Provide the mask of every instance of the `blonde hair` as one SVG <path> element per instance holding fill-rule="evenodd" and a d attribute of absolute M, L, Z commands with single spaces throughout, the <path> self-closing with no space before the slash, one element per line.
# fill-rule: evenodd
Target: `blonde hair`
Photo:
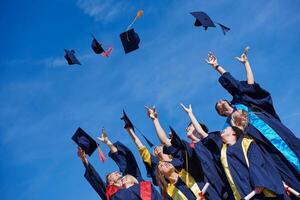
<path fill-rule="evenodd" d="M 244 110 L 241 110 L 241 114 L 237 114 L 234 112 L 231 117 L 231 122 L 230 122 L 232 126 L 238 127 L 240 129 L 244 131 L 248 125 L 249 121 L 248 114 L 248 112 Z"/>

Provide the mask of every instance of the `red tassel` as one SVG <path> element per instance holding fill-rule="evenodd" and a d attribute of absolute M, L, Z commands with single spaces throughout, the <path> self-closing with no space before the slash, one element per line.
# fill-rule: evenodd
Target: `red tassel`
<path fill-rule="evenodd" d="M 109 49 L 101 54 L 101 55 L 105 57 L 109 57 L 113 49 L 112 47 L 109 47 Z"/>
<path fill-rule="evenodd" d="M 104 154 L 100 148 L 97 142 L 97 148 L 99 155 L 101 161 L 104 162 L 105 162 L 106 159 Z"/>

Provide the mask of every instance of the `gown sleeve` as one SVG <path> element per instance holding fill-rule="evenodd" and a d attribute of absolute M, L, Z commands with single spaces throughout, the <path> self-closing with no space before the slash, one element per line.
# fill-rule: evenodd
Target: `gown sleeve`
<path fill-rule="evenodd" d="M 225 72 L 219 79 L 220 84 L 231 94 L 233 98 L 232 102 L 233 104 L 238 103 L 244 104 L 249 107 L 254 111 L 260 112 L 262 110 L 269 113 L 270 114 L 275 118 L 280 121 L 280 119 L 278 115 L 275 110 L 272 99 L 271 94 L 260 86 L 258 83 L 250 84 L 249 84 L 245 81 L 239 81 L 234 78 L 229 72 Z"/>
<path fill-rule="evenodd" d="M 215 131 L 215 132 L 208 133 L 208 135 L 207 137 L 202 139 L 201 141 L 204 146 L 215 156 L 220 156 L 220 154 L 223 142 L 220 136 L 220 132 L 219 131 Z"/>
<path fill-rule="evenodd" d="M 115 162 L 118 166 L 121 173 L 122 171 L 123 175 L 129 174 L 135 177 L 138 181 L 142 181 L 143 179 L 139 168 L 134 156 L 130 149 L 128 149 L 125 145 L 120 142 L 119 142 L 114 143 L 114 144 L 118 150 L 117 152 L 113 153 L 110 152 L 109 155 Z"/>
<path fill-rule="evenodd" d="M 154 185 L 157 185 L 155 171 L 156 173 L 156 166 L 158 165 L 159 161 L 159 159 L 152 155 L 149 151 L 145 146 L 144 146 L 139 149 L 139 151 L 140 155 L 143 161 L 146 168 L 147 174 L 147 176 L 152 178 L 152 181 Z"/>
<path fill-rule="evenodd" d="M 97 172 L 91 164 L 87 164 L 89 165 L 84 165 L 86 169 L 85 172 L 84 176 L 86 179 L 101 198 L 102 200 L 106 200 L 106 185 Z"/>

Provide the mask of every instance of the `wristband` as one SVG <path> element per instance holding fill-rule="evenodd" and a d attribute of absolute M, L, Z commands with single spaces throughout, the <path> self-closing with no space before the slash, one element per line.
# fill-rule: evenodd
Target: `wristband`
<path fill-rule="evenodd" d="M 217 65 L 216 67 L 215 65 L 215 69 L 218 70 L 218 69 L 220 66 L 221 65 Z"/>

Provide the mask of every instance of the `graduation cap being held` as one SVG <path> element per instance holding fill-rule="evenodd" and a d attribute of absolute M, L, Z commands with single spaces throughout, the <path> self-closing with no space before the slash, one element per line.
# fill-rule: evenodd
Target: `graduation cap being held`
<path fill-rule="evenodd" d="M 105 57 L 109 57 L 109 56 L 112 51 L 112 47 L 108 47 L 110 48 L 106 51 L 104 50 L 102 46 L 92 34 L 93 39 L 91 45 L 91 47 L 96 54 L 100 54 Z"/>
<path fill-rule="evenodd" d="M 203 26 L 206 31 L 208 28 L 209 27 L 216 27 L 215 23 L 219 25 L 222 30 L 223 34 L 225 35 L 230 29 L 222 24 L 215 22 L 204 12 L 202 11 L 199 11 L 195 12 L 191 12 L 190 14 L 196 18 L 196 20 L 194 24 L 195 26 L 200 27 L 198 26 Z"/>
<path fill-rule="evenodd" d="M 64 49 L 65 53 L 65 54 L 64 56 L 70 66 L 71 65 L 76 64 L 81 65 L 81 64 L 78 59 L 77 59 L 75 55 L 75 51 L 74 50 L 70 50 Z"/>
<path fill-rule="evenodd" d="M 125 53 L 126 54 L 140 48 L 139 47 L 140 39 L 138 35 L 135 31 L 134 29 L 130 29 L 131 27 L 135 22 L 137 20 L 143 15 L 143 11 L 141 10 L 139 10 L 136 15 L 134 19 L 127 28 L 126 31 L 120 34 L 120 37 Z"/>
<path fill-rule="evenodd" d="M 97 144 L 95 140 L 90 136 L 82 129 L 79 127 L 76 131 L 74 135 L 72 136 L 72 140 L 80 147 L 84 150 L 84 152 L 90 156 L 91 156 L 96 149 L 97 148 Z"/>
<path fill-rule="evenodd" d="M 125 129 L 130 128 L 132 128 L 134 132 L 134 128 L 136 128 L 136 129 L 143 137 L 146 141 L 148 145 L 152 148 L 154 145 L 139 129 L 135 127 L 127 115 L 124 109 L 123 110 L 123 116 L 121 117 L 121 121 L 122 119 L 125 123 L 124 127 Z"/>

